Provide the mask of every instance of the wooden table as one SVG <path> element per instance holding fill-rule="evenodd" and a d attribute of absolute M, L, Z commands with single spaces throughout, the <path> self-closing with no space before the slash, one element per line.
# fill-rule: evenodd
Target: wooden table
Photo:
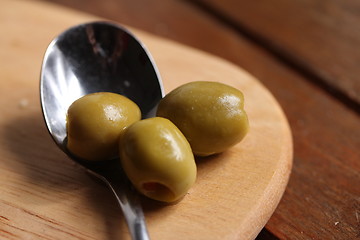
<path fill-rule="evenodd" d="M 124 0 L 120 1 L 112 0 L 95 1 L 46 0 L 122 23 L 202 50 L 219 56 L 241 66 L 257 78 L 272 92 L 283 108 L 291 126 L 294 143 L 294 162 L 292 174 L 286 191 L 277 209 L 257 239 L 360 239 L 360 80 L 360 69 L 358 65 L 360 61 L 360 5 L 355 1 L 325 1 L 318 0 L 270 1 L 200 0 Z"/>

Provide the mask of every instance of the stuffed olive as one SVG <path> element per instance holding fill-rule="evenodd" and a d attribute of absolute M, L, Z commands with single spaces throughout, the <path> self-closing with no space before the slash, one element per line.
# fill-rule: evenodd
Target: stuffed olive
<path fill-rule="evenodd" d="M 89 94 L 82 97 L 72 103 L 68 110 L 67 117 L 67 149 L 73 154 L 83 159 L 92 161 L 107 160 L 111 158 L 118 157 L 118 145 L 119 137 L 124 129 L 134 122 L 141 119 L 141 113 L 139 107 L 132 101 L 126 97 L 118 94 L 107 92 L 100 92 Z"/>
<path fill-rule="evenodd" d="M 241 141 L 247 133 L 249 128 L 248 118 L 244 108 L 244 97 L 242 92 L 235 88 L 222 83 L 214 82 L 199 81 L 185 84 L 175 89 L 164 97 L 159 104 L 157 112 L 157 116 L 166 118 L 172 121 L 183 133 L 189 142 L 195 155 L 201 156 L 205 156 L 221 152 Z"/>
<path fill-rule="evenodd" d="M 190 145 L 184 136 L 176 126 L 167 119 L 156 117 L 139 121 L 133 124 L 126 129 L 121 137 L 119 146 L 120 160 L 123 168 L 128 177 L 138 191 L 146 196 L 155 200 L 166 202 L 173 202 L 178 200 L 186 194 L 190 187 L 194 184 L 196 177 L 196 166 L 193 154 Z"/>

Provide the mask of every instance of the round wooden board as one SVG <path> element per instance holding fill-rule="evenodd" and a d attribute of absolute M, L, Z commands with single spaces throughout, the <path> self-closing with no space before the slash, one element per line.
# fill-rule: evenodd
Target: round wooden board
<path fill-rule="evenodd" d="M 33 1 L 0 0 L 0 28 L 4 33 L 0 39 L 0 110 L 0 239 L 130 239 L 121 213 L 112 195 L 108 189 L 85 173 L 82 169 L 72 162 L 55 146 L 47 132 L 42 117 L 39 102 L 39 75 L 43 55 L 51 39 L 68 27 L 84 22 L 98 20 L 99 18 L 56 6 Z M 181 202 L 173 205 L 163 205 L 146 199 L 142 199 L 151 239 L 196 240 L 222 239 L 220 240 L 253 239 L 264 226 L 275 209 L 285 189 L 291 169 L 292 161 L 292 139 L 288 123 L 280 106 L 266 88 L 250 75 L 239 67 L 203 52 L 163 39 L 151 35 L 129 27 L 145 44 L 151 52 L 160 71 L 166 92 L 186 82 L 202 80 L 223 82 L 238 88 L 245 94 L 245 108 L 249 117 L 251 129 L 244 141 L 220 155 L 197 160 L 198 168 L 198 177 L 195 185 Z"/>

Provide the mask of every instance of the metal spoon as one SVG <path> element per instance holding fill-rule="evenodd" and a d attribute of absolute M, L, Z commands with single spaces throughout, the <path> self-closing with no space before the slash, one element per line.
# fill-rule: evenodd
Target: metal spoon
<path fill-rule="evenodd" d="M 142 112 L 144 118 L 153 116 L 158 102 L 163 96 L 163 88 L 159 73 L 150 54 L 136 37 L 127 30 L 120 26 L 109 22 L 93 22 L 72 27 L 61 34 L 51 42 L 45 54 L 41 71 L 40 88 L 41 105 L 46 125 L 53 139 L 59 148 L 65 152 L 69 157 L 84 167 L 91 173 L 106 183 L 115 195 L 126 219 L 132 239 L 141 240 L 149 239 L 143 212 L 136 193 L 122 171 L 116 160 L 110 160 L 98 163 L 90 163 L 74 156 L 66 149 L 66 117 L 67 109 L 73 101 L 86 94 L 103 91 L 119 93 L 128 97 L 138 104 Z"/>

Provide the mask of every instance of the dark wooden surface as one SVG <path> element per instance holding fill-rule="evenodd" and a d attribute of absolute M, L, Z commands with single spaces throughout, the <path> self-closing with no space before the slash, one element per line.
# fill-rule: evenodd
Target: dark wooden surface
<path fill-rule="evenodd" d="M 262 82 L 275 96 L 283 108 L 292 128 L 294 143 L 294 166 L 288 187 L 277 209 L 263 231 L 259 235 L 257 239 L 360 239 L 360 95 L 360 4 L 356 1 L 296 0 L 292 1 L 278 0 L 274 1 L 212 0 L 102 0 L 45 0 L 113 20 L 204 50 L 235 63 L 248 71 Z"/>
<path fill-rule="evenodd" d="M 358 78 L 360 71 L 358 64 L 360 60 L 360 51 L 356 46 L 360 45 L 360 1 L 338 0 L 333 1 L 319 0 L 299 0 L 251 1 L 225 0 L 221 1 L 213 0 L 196 0 L 197 3 L 208 10 L 212 11 L 242 31 L 245 31 L 279 56 L 293 64 L 302 71 L 311 74 L 312 78 L 344 98 L 356 102 L 360 102 L 360 82 Z"/>

